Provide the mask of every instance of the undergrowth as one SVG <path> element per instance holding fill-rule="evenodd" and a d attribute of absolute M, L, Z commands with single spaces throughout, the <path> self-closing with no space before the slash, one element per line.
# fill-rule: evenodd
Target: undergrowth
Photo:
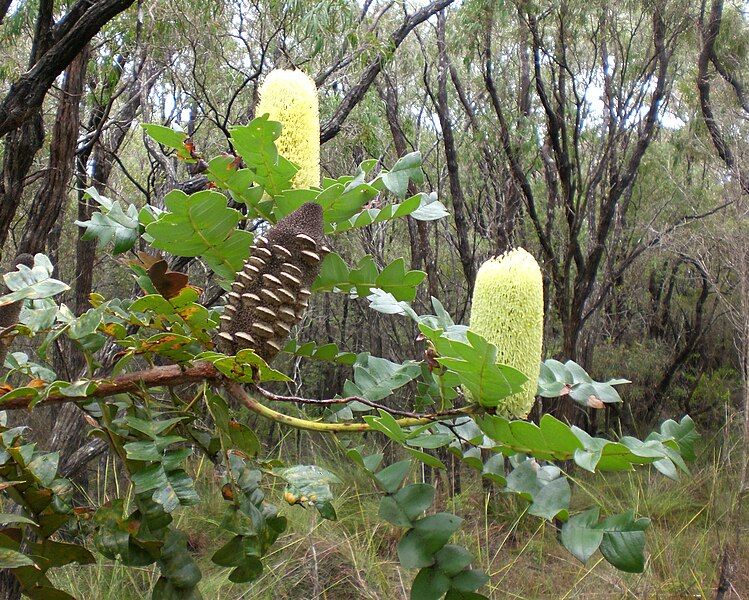
<path fill-rule="evenodd" d="M 525 515 L 524 501 L 485 491 L 479 480 L 463 470 L 462 493 L 441 502 L 466 520 L 456 542 L 464 544 L 491 578 L 486 594 L 493 598 L 534 599 L 662 599 L 713 598 L 722 544 L 739 539 L 737 575 L 730 598 L 746 598 L 749 593 L 749 507 L 744 506 L 733 521 L 729 517 L 736 490 L 739 447 L 735 446 L 726 451 L 711 443 L 702 447 L 691 476 L 674 483 L 652 470 L 597 476 L 578 471 L 573 472 L 578 509 L 596 502 L 603 513 L 618 513 L 632 506 L 638 514 L 651 516 L 652 524 L 647 533 L 647 562 L 644 574 L 627 574 L 614 570 L 597 552 L 585 566 L 579 563 L 556 542 L 556 526 Z M 199 587 L 205 598 L 227 600 L 273 600 L 321 598 L 326 600 L 381 599 L 406 599 L 413 573 L 400 570 L 395 552 L 399 531 L 377 518 L 378 496 L 366 475 L 351 468 L 340 474 L 344 481 L 335 504 L 339 518 L 337 522 L 320 521 L 314 511 L 282 505 L 280 487 L 271 494 L 291 523 L 286 534 L 281 537 L 265 560 L 264 574 L 251 585 L 233 585 L 228 579 L 229 572 L 210 562 L 211 550 L 223 543 L 218 525 L 225 506 L 215 501 L 180 510 L 176 516 L 177 526 L 187 533 L 191 549 L 204 575 Z M 62 568 L 55 576 L 55 584 L 79 598 L 95 600 L 143 600 L 158 577 L 157 568 L 126 568 L 116 562 L 101 560 L 95 566 Z M 112 463 L 105 464 L 89 484 L 98 491 L 90 502 L 106 502 L 105 490 L 124 483 L 113 476 Z M 193 464 L 202 498 L 216 498 L 218 485 L 206 460 Z M 331 456 L 329 447 L 310 453 Z M 318 458 L 317 463 L 325 467 L 325 460 Z"/>

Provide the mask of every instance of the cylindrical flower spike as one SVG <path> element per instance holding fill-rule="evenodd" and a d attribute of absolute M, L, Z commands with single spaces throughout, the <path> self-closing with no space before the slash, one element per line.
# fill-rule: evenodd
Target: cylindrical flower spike
<path fill-rule="evenodd" d="M 504 399 L 497 409 L 497 414 L 510 418 L 525 418 L 533 406 L 540 369 L 543 338 L 543 289 L 541 269 L 532 255 L 522 248 L 517 248 L 500 256 L 487 260 L 477 273 L 473 295 L 469 327 L 498 348 L 497 362 L 513 367 L 528 377 L 522 391 Z"/>
<path fill-rule="evenodd" d="M 288 160 L 300 167 L 292 182 L 294 188 L 315 187 L 320 186 L 320 131 L 318 93 L 314 81 L 302 71 L 277 69 L 268 74 L 259 90 L 260 99 L 256 109 L 256 116 L 268 114 L 270 120 L 280 122 L 283 127 L 281 134 L 276 143 L 279 153 Z"/>

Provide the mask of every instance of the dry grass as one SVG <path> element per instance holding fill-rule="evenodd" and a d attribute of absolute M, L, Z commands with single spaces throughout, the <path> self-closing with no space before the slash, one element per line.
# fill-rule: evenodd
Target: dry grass
<path fill-rule="evenodd" d="M 573 504 L 578 509 L 598 502 L 604 514 L 630 509 L 653 518 L 647 534 L 647 562 L 644 574 L 624 574 L 615 570 L 596 553 L 588 565 L 581 565 L 557 543 L 555 526 L 524 515 L 524 504 L 512 498 L 484 494 L 479 481 L 464 475 L 464 492 L 445 504 L 467 520 L 457 539 L 472 551 L 478 563 L 492 578 L 484 592 L 492 598 L 575 600 L 713 598 L 722 545 L 739 539 L 734 587 L 728 599 L 749 600 L 749 507 L 744 506 L 730 523 L 730 507 L 735 494 L 735 466 L 721 452 L 703 451 L 691 476 L 675 483 L 647 470 L 603 477 L 577 473 Z M 340 518 L 334 523 L 319 520 L 313 512 L 290 506 L 282 510 L 290 521 L 289 530 L 277 543 L 265 561 L 266 568 L 262 577 L 251 585 L 235 585 L 228 581 L 228 571 L 210 564 L 210 555 L 221 540 L 218 525 L 223 507 L 214 482 L 202 472 L 200 483 L 206 503 L 180 512 L 176 524 L 188 533 L 192 549 L 205 575 L 200 585 L 204 598 L 234 600 L 294 600 L 316 598 L 328 600 L 405 600 L 413 573 L 400 570 L 395 550 L 400 532 L 377 519 L 378 497 L 365 477 L 359 478 L 353 469 L 346 469 L 348 479 L 335 504 Z M 156 579 L 155 569 L 129 569 L 104 561 L 95 567 L 65 569 L 55 576 L 57 584 L 84 600 L 143 600 Z"/>

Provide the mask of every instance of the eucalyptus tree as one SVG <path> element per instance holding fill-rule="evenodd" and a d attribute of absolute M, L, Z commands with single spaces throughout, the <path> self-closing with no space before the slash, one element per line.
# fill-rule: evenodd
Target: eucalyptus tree
<path fill-rule="evenodd" d="M 26 179 L 36 154 L 41 149 L 44 139 L 43 103 L 56 78 L 72 64 L 95 35 L 109 22 L 133 4 L 134 0 L 81 0 L 68 6 L 62 11 L 56 9 L 53 0 L 41 0 L 37 3 L 21 2 L 13 7 L 15 12 L 8 14 L 12 3 L 4 1 L 0 7 L 0 27 L 22 30 L 24 21 L 34 19 L 27 67 L 23 74 L 11 77 L 3 99 L 0 103 L 0 138 L 4 139 L 0 216 L 0 246 L 4 244 L 24 190 Z M 71 106 L 65 111 L 75 118 L 76 109 Z M 82 75 L 78 73 L 77 79 L 82 81 Z M 62 151 L 69 154 L 69 148 Z M 74 68 L 80 71 L 81 65 Z"/>

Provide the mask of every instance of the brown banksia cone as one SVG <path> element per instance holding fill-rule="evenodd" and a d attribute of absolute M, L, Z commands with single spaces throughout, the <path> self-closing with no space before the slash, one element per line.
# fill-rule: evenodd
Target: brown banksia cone
<path fill-rule="evenodd" d="M 292 327 L 300 321 L 308 305 L 311 284 L 319 274 L 322 260 L 329 250 L 324 242 L 322 207 L 314 203 L 307 203 L 282 219 L 262 236 L 258 236 L 250 250 L 250 256 L 244 264 L 226 297 L 225 313 L 220 318 L 219 349 L 226 354 L 234 354 L 243 349 L 251 349 L 269 364 L 284 346 Z"/>

